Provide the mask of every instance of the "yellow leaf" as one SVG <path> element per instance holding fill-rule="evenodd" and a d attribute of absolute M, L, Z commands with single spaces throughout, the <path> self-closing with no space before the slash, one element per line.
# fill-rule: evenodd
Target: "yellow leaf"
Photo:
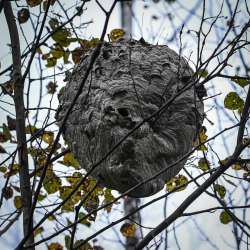
<path fill-rule="evenodd" d="M 53 173 L 52 176 L 47 177 L 46 175 L 46 179 L 45 177 L 43 184 L 44 188 L 47 192 L 49 194 L 55 193 L 55 192 L 59 191 L 59 190 L 61 186 L 61 179 Z"/>
<path fill-rule="evenodd" d="M 76 241 L 74 245 L 74 249 L 81 250 L 93 250 L 92 246 L 87 242 L 88 243 L 82 244 L 84 240 L 79 240 L 77 241 Z"/>
<path fill-rule="evenodd" d="M 111 192 L 112 190 L 108 188 L 106 188 L 104 192 L 104 199 L 103 204 L 106 204 L 111 202 L 114 198 L 114 197 Z M 108 213 L 110 213 L 112 208 L 112 205 L 114 204 L 110 204 L 110 205 L 104 208 Z"/>
<path fill-rule="evenodd" d="M 120 231 L 124 237 L 133 237 L 135 236 L 136 226 L 134 223 L 125 223 L 121 226 Z"/>
<path fill-rule="evenodd" d="M 39 130 L 34 126 L 30 125 L 26 127 L 25 130 L 26 134 L 33 134 Z"/>
<path fill-rule="evenodd" d="M 14 199 L 14 204 L 17 209 L 20 209 L 22 206 L 22 197 L 20 196 L 15 196 Z"/>
<path fill-rule="evenodd" d="M 179 175 L 174 177 L 166 183 L 166 187 L 168 191 L 168 192 L 172 192 L 174 190 L 178 192 L 183 190 L 187 187 L 188 181 L 188 180 L 185 176 L 181 175 Z"/>
<path fill-rule="evenodd" d="M 89 41 L 88 42 L 88 46 L 86 47 L 91 48 L 97 47 L 95 46 L 100 42 L 99 38 L 93 38 Z"/>
<path fill-rule="evenodd" d="M 42 0 L 26 0 L 27 4 L 31 7 L 34 7 L 40 4 L 41 4 Z"/>
<path fill-rule="evenodd" d="M 114 29 L 110 32 L 109 37 L 112 42 L 118 41 L 117 40 L 125 35 L 125 31 L 122 29 Z"/>
<path fill-rule="evenodd" d="M 76 159 L 74 158 L 73 153 L 69 152 L 70 153 L 66 153 L 64 156 L 63 161 L 57 161 L 60 163 L 67 166 L 71 166 L 77 169 L 81 166 L 80 165 Z"/>
<path fill-rule="evenodd" d="M 58 86 L 56 83 L 57 82 L 50 81 L 46 86 L 47 90 L 47 93 L 50 94 L 54 94 L 55 93 Z"/>
<path fill-rule="evenodd" d="M 36 50 L 37 53 L 41 55 L 43 54 L 42 51 L 41 47 L 38 47 Z"/>
<path fill-rule="evenodd" d="M 236 162 L 236 163 L 232 165 L 232 169 L 235 169 L 233 170 L 238 171 L 242 169 L 241 164 L 238 162 Z"/>
<path fill-rule="evenodd" d="M 43 3 L 43 10 L 46 11 L 48 3 L 49 0 L 44 0 Z M 51 6 L 53 6 L 56 1 L 57 0 L 51 0 L 50 3 Z"/>
<path fill-rule="evenodd" d="M 61 244 L 57 243 L 50 243 L 48 246 L 48 250 L 63 250 L 63 246 Z"/>
<path fill-rule="evenodd" d="M 82 56 L 83 56 L 85 51 L 80 47 L 77 47 L 79 48 L 75 48 L 71 53 L 72 55 L 72 59 L 75 64 L 81 63 L 80 62 L 80 60 Z"/>
<path fill-rule="evenodd" d="M 244 137 L 243 140 L 243 145 L 247 145 L 248 148 L 250 148 L 250 138 L 246 137 Z"/>
<path fill-rule="evenodd" d="M 38 227 L 40 228 L 35 229 L 34 234 L 34 236 L 36 236 L 40 234 L 44 231 L 44 228 L 42 227 Z"/>
<path fill-rule="evenodd" d="M 207 147 L 202 143 L 205 143 L 208 137 L 206 134 L 206 130 L 204 126 L 200 132 L 197 139 L 194 144 L 195 147 L 199 147 L 196 149 L 202 151 L 207 151 Z M 200 145 L 201 144 L 203 145 Z"/>
<path fill-rule="evenodd" d="M 13 94 L 14 90 L 14 82 L 12 81 L 8 81 L 4 83 L 2 85 L 1 83 L 1 88 L 4 95 L 6 94 L 11 95 Z"/>
<path fill-rule="evenodd" d="M 54 133 L 50 131 L 45 131 L 42 136 L 42 140 L 50 145 L 54 142 Z"/>
<path fill-rule="evenodd" d="M 42 60 L 47 60 L 50 56 L 50 52 L 48 53 L 42 54 Z"/>
<path fill-rule="evenodd" d="M 13 190 L 10 186 L 2 189 L 3 195 L 3 196 L 6 200 L 11 198 L 12 197 L 14 192 L 13 191 Z"/>
<path fill-rule="evenodd" d="M 19 23 L 21 24 L 27 22 L 27 20 L 28 20 L 30 16 L 29 9 L 27 8 L 23 8 L 17 12 L 18 18 Z"/>
<path fill-rule="evenodd" d="M 67 181 L 73 186 L 77 184 L 81 178 L 82 176 L 83 175 L 79 172 L 74 172 L 72 176 L 70 176 L 66 177 Z"/>
<path fill-rule="evenodd" d="M 53 215 L 50 215 L 48 218 L 49 221 L 52 221 L 56 219 L 57 218 Z"/>

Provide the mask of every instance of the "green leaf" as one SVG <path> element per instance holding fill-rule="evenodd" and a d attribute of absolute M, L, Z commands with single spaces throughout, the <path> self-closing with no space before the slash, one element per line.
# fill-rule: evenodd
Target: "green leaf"
<path fill-rule="evenodd" d="M 244 105 L 244 100 L 240 98 L 238 94 L 235 92 L 232 92 L 228 93 L 224 100 L 224 105 L 227 109 L 234 110 L 242 109 Z"/>
<path fill-rule="evenodd" d="M 200 69 L 196 74 L 196 75 L 204 78 L 208 76 L 209 73 L 208 70 L 204 69 Z"/>
<path fill-rule="evenodd" d="M 59 191 L 60 188 L 62 183 L 61 184 L 61 179 L 54 174 L 53 175 L 45 178 L 43 184 L 44 189 L 46 190 L 48 194 L 51 194 L 56 192 Z"/>
<path fill-rule="evenodd" d="M 67 38 L 70 38 L 71 34 L 67 29 L 63 29 L 63 28 L 57 31 L 52 35 L 52 39 L 57 42 L 60 46 L 64 47 L 68 47 L 70 44 L 71 43 L 69 39 Z"/>
<path fill-rule="evenodd" d="M 49 57 L 47 60 L 47 64 L 45 66 L 49 68 L 52 67 L 54 67 L 56 65 L 57 61 L 57 59 L 53 57 Z"/>
<path fill-rule="evenodd" d="M 87 219 L 86 217 L 85 219 L 84 219 L 79 223 L 85 225 L 88 227 L 92 226 L 91 225 L 91 224 Z M 81 212 L 80 212 L 78 216 L 79 221 L 80 219 L 85 217 L 87 215 L 85 213 Z"/>
<path fill-rule="evenodd" d="M 250 81 L 247 79 L 237 78 L 239 79 L 235 78 L 232 78 L 231 80 L 236 83 L 240 86 L 244 88 L 245 86 L 249 85 Z"/>
<path fill-rule="evenodd" d="M 206 158 L 201 158 L 198 162 L 198 166 L 201 170 L 206 171 L 210 169 L 210 165 L 208 161 L 209 160 L 204 159 Z"/>
<path fill-rule="evenodd" d="M 34 126 L 30 125 L 26 127 L 25 130 L 26 134 L 33 134 L 37 132 L 39 130 Z"/>
<path fill-rule="evenodd" d="M 44 200 L 47 196 L 43 194 L 40 193 L 38 196 L 37 200 L 40 202 Z"/>
<path fill-rule="evenodd" d="M 0 166 L 0 171 L 1 173 L 5 173 L 7 170 L 7 168 L 3 166 Z"/>
<path fill-rule="evenodd" d="M 51 54 L 54 58 L 58 59 L 62 57 L 63 57 L 64 53 L 64 48 L 63 50 L 61 46 L 56 46 L 56 47 L 52 49 L 50 53 L 51 53 Z"/>
<path fill-rule="evenodd" d="M 52 30 L 56 30 L 59 26 L 60 25 L 59 21 L 55 18 L 51 18 L 48 23 L 49 23 L 49 27 L 50 26 Z"/>
<path fill-rule="evenodd" d="M 68 61 L 70 54 L 71 53 L 67 50 L 64 52 L 63 59 L 64 64 L 68 64 L 69 63 L 69 59 Z"/>
<path fill-rule="evenodd" d="M 3 133 L 6 139 L 7 140 L 11 140 L 12 136 L 9 129 L 6 125 L 6 124 L 3 123 Z"/>
<path fill-rule="evenodd" d="M 221 198 L 223 199 L 225 197 L 226 191 L 225 187 L 221 185 L 217 184 L 216 185 L 215 183 L 214 188 L 216 192 L 220 197 Z"/>
<path fill-rule="evenodd" d="M 65 245 L 68 250 L 70 250 L 70 246 L 71 238 L 69 235 L 66 235 L 64 239 L 65 241 Z"/>
<path fill-rule="evenodd" d="M 232 221 L 232 219 L 230 215 L 225 211 L 221 212 L 220 216 L 220 220 L 222 224 L 227 224 Z"/>

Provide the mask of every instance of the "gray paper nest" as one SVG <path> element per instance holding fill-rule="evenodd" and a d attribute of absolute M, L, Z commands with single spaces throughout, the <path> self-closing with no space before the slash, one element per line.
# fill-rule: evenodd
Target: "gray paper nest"
<path fill-rule="evenodd" d="M 121 39 L 114 43 L 104 42 L 100 54 L 66 123 L 64 133 L 64 138 L 80 164 L 87 171 L 91 170 L 91 166 L 102 158 L 130 131 L 138 124 L 158 110 L 179 91 L 189 83 L 193 72 L 186 61 L 165 45 L 151 45 L 141 41 Z M 197 132 L 203 121 L 203 104 L 195 92 L 195 88 L 191 87 L 177 98 L 161 112 L 138 128 L 105 160 L 90 174 L 107 187 L 123 192 L 171 165 L 192 149 L 193 143 L 197 136 Z M 62 95 L 59 97 L 60 107 L 57 117 L 59 126 L 78 89 L 89 63 L 92 50 L 81 60 L 80 64 L 75 67 Z M 130 196 L 137 197 L 143 197 L 152 195 L 162 189 L 166 181 L 175 176 L 183 167 L 187 160 L 183 160 L 173 167 L 168 169 L 152 181 L 146 183 L 130 192 Z"/>

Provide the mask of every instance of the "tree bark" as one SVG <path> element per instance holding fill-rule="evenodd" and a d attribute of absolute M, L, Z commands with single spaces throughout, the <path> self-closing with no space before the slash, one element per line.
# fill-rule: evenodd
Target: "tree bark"
<path fill-rule="evenodd" d="M 4 11 L 9 31 L 11 43 L 13 65 L 12 80 L 14 83 L 14 99 L 16 114 L 16 134 L 18 145 L 18 160 L 20 167 L 19 174 L 20 182 L 20 186 L 22 201 L 23 223 L 23 234 L 26 235 L 30 234 L 26 244 L 31 246 L 34 242 L 34 237 L 32 233 L 30 233 L 33 227 L 33 222 L 32 218 L 30 224 L 29 222 L 31 214 L 32 194 L 31 190 L 29 174 L 28 155 L 26 142 L 25 121 L 25 112 L 23 94 L 24 84 L 24 80 L 22 79 L 21 64 L 20 42 L 19 39 L 18 31 L 15 20 L 11 5 L 9 1 L 4 1 Z M 34 247 L 30 247 L 29 250 L 35 249 Z"/>
<path fill-rule="evenodd" d="M 132 35 L 132 7 L 133 1 L 121 1 L 121 18 L 122 28 L 126 31 L 125 36 L 129 39 Z M 138 198 L 128 197 L 124 199 L 124 211 L 125 215 L 127 215 L 138 207 L 140 203 L 140 199 Z M 126 250 L 131 250 L 135 249 L 136 246 L 142 236 L 138 228 L 137 227 L 134 237 L 127 237 L 126 240 L 125 246 Z M 131 218 L 133 221 L 140 224 L 141 216 L 140 217 L 140 212 L 136 212 Z"/>
<path fill-rule="evenodd" d="M 121 1 L 121 21 L 122 27 L 126 32 L 127 39 L 128 37 L 129 39 L 132 35 L 132 8 L 133 0 L 127 0 L 129 1 L 123 0 L 125 1 Z"/>

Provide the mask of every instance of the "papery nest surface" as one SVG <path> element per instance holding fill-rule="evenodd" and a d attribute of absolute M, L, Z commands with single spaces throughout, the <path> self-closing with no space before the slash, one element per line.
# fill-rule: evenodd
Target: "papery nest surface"
<path fill-rule="evenodd" d="M 139 197 L 149 196 L 161 190 L 166 182 L 178 173 L 184 166 L 186 159 L 169 168 L 167 168 L 191 150 L 199 129 L 202 123 L 204 110 L 202 101 L 197 95 L 194 84 L 194 74 L 187 61 L 165 45 L 152 45 L 139 41 L 124 39 L 120 39 L 116 42 L 103 42 L 100 54 L 95 62 L 82 91 L 64 127 L 64 137 L 75 157 L 86 171 L 90 170 L 93 165 L 101 159 L 122 139 L 141 122 L 146 121 L 123 141 L 121 145 L 96 168 L 91 175 L 97 179 L 105 186 L 123 192 L 164 170 L 161 174 L 151 181 L 144 184 L 130 192 L 130 196 Z M 84 56 L 79 64 L 75 67 L 63 92 L 59 98 L 60 108 L 57 117 L 59 126 L 76 93 L 82 81 L 89 63 L 93 49 Z M 192 86 L 180 94 L 179 94 L 188 85 Z M 156 113 L 151 119 L 146 119 Z M 179 95 L 171 101 L 176 94 Z"/>

